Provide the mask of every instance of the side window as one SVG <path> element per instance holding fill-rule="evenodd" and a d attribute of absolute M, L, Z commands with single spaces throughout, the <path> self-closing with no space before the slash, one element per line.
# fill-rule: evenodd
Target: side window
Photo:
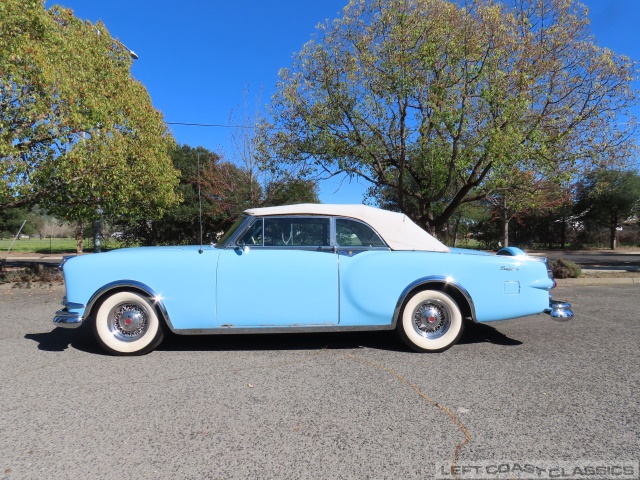
<path fill-rule="evenodd" d="M 264 246 L 289 246 L 293 247 L 306 246 L 328 246 L 330 237 L 330 222 L 328 218 L 300 218 L 296 217 L 282 218 L 270 218 L 266 217 L 264 221 Z"/>
<path fill-rule="evenodd" d="M 259 219 L 253 223 L 247 231 L 237 242 L 237 244 L 242 245 L 248 245 L 253 246 L 257 245 L 262 246 L 263 244 L 263 219 Z"/>
<path fill-rule="evenodd" d="M 347 219 L 336 219 L 336 241 L 339 246 L 381 247 L 387 247 L 381 239 L 374 230 L 367 225 L 358 221 Z"/>

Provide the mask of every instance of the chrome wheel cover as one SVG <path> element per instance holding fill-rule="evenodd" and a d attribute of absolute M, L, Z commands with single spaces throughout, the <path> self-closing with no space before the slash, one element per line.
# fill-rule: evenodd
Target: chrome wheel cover
<path fill-rule="evenodd" d="M 428 300 L 419 304 L 414 310 L 412 316 L 412 324 L 415 331 L 420 336 L 430 339 L 436 339 L 442 337 L 448 331 L 451 324 L 451 313 L 447 305 L 437 300 Z"/>
<path fill-rule="evenodd" d="M 144 336 L 149 326 L 149 316 L 146 308 L 136 303 L 123 303 L 116 306 L 109 312 L 108 319 L 108 328 L 112 335 L 120 340 L 128 342 L 136 341 Z"/>

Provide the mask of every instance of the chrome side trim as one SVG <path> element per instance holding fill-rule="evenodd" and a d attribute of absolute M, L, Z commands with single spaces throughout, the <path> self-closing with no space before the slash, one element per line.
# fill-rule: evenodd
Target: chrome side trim
<path fill-rule="evenodd" d="M 337 325 L 325 326 L 303 326 L 281 327 L 243 327 L 235 328 L 231 325 L 223 327 L 216 327 L 208 329 L 182 329 L 172 330 L 174 334 L 185 335 L 207 335 L 230 334 L 265 334 L 288 333 L 318 333 L 372 331 L 376 331 L 393 330 L 393 325 L 355 326 L 341 326 Z"/>
<path fill-rule="evenodd" d="M 346 247 L 337 247 L 337 254 L 343 256 L 353 257 L 359 254 L 367 252 L 384 251 L 391 251 L 391 249 L 387 247 L 350 247 L 352 248 Z"/>
<path fill-rule="evenodd" d="M 475 305 L 468 291 L 456 282 L 444 276 L 428 276 L 415 281 L 405 288 L 398 301 L 394 310 L 393 319 L 390 328 L 395 328 L 400 315 L 402 306 L 405 302 L 409 294 L 418 287 L 422 287 L 431 284 L 436 284 L 443 285 L 456 289 L 465 299 L 468 303 L 470 310 L 472 322 L 477 322 L 476 318 Z"/>
<path fill-rule="evenodd" d="M 65 328 L 75 328 L 79 327 L 82 323 L 84 319 L 78 312 L 70 312 L 66 309 L 62 309 L 57 311 L 54 317 L 53 321 L 57 326 Z"/>
<path fill-rule="evenodd" d="M 147 295 L 155 306 L 159 309 L 168 327 L 174 332 L 174 328 L 171 323 L 170 318 L 160 296 L 152 289 L 143 283 L 132 280 L 120 280 L 105 285 L 95 292 L 87 304 L 84 313 L 84 317 L 87 318 L 91 315 L 91 312 L 96 302 L 104 295 L 110 291 L 116 289 L 132 289 L 137 290 Z"/>

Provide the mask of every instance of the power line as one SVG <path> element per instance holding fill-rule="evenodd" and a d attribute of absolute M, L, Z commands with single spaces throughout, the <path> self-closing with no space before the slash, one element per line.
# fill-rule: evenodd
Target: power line
<path fill-rule="evenodd" d="M 190 126 L 203 127 L 226 128 L 251 129 L 255 129 L 255 126 L 239 125 L 212 124 L 197 123 L 177 122 L 164 122 L 165 124 L 170 125 Z M 616 122 L 615 125 L 628 125 L 632 122 Z"/>
<path fill-rule="evenodd" d="M 194 126 L 203 127 L 231 128 L 254 129 L 254 126 L 238 125 L 211 124 L 196 123 L 176 122 L 165 122 L 165 124 L 170 125 Z"/>

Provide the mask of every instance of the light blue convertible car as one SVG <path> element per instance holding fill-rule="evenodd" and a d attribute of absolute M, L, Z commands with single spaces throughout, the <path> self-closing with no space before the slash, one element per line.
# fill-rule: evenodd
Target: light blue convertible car
<path fill-rule="evenodd" d="M 246 210 L 216 245 L 204 246 L 126 248 L 96 255 L 73 257 L 62 263 L 66 288 L 64 308 L 56 313 L 54 321 L 58 326 L 75 327 L 89 321 L 101 345 L 111 354 L 127 355 L 148 353 L 159 345 L 167 328 L 177 334 L 216 334 L 374 330 L 395 330 L 409 347 L 419 352 L 444 350 L 456 343 L 462 334 L 465 321 L 486 322 L 543 313 L 559 318 L 571 318 L 570 304 L 552 301 L 549 291 L 556 285 L 545 259 L 530 257 L 517 248 L 508 247 L 495 254 L 446 247 L 403 215 L 362 205 L 329 205 L 307 204 Z"/>

